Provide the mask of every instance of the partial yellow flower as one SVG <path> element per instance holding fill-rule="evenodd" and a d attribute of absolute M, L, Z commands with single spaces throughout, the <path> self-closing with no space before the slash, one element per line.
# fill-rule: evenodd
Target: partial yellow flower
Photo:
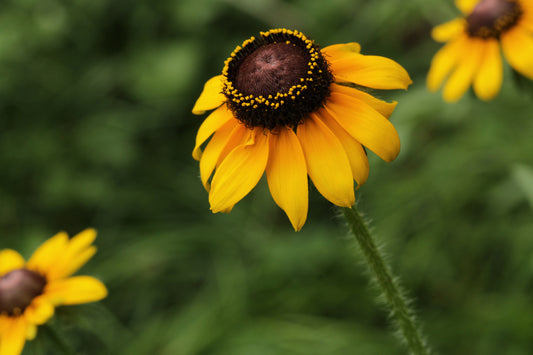
<path fill-rule="evenodd" d="M 35 337 L 38 325 L 44 324 L 53 316 L 55 307 L 62 305 L 72 305 L 98 301 L 107 296 L 107 290 L 103 283 L 93 277 L 87 276 L 79 276 L 69 277 L 85 264 L 96 253 L 96 248 L 91 245 L 96 237 L 96 231 L 92 229 L 87 229 L 70 239 L 64 231 L 57 234 L 39 247 L 27 262 L 23 258 L 18 252 L 10 249 L 0 250 L 0 355 L 19 355 L 22 351 L 26 340 L 31 340 Z"/>
<path fill-rule="evenodd" d="M 437 52 L 432 61 L 427 78 L 427 86 L 430 91 L 437 91 L 445 81 L 442 95 L 446 102 L 457 102 L 472 85 L 476 96 L 485 101 L 493 99 L 499 93 L 503 78 L 503 68 L 501 51 L 509 64 L 518 72 L 533 80 L 533 0 L 456 0 L 456 5 L 462 12 L 464 16 L 438 26 L 433 29 L 432 36 L 437 42 L 447 42 L 445 46 Z"/>
<path fill-rule="evenodd" d="M 337 44 L 322 49 L 300 32 L 284 29 L 274 29 L 247 40 L 233 52 L 226 61 L 222 74 L 208 80 L 192 111 L 198 115 L 214 109 L 198 130 L 193 157 L 200 162 L 201 181 L 208 192 L 212 212 L 227 212 L 254 188 L 265 172 L 270 192 L 276 204 L 286 212 L 295 230 L 300 230 L 306 221 L 308 209 L 308 176 L 322 195 L 335 205 L 349 207 L 354 204 L 354 179 L 359 186 L 367 180 L 369 169 L 365 146 L 387 162 L 394 160 L 400 151 L 400 140 L 394 127 L 388 119 L 397 104 L 382 101 L 354 87 L 357 86 L 378 89 L 405 89 L 412 82 L 404 68 L 389 58 L 361 54 L 358 43 Z M 202 146 L 211 137 L 203 151 Z"/>

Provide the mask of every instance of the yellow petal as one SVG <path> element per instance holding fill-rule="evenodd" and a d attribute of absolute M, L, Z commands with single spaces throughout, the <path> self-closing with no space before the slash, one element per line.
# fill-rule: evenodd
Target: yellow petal
<path fill-rule="evenodd" d="M 325 47 L 321 50 L 327 60 L 337 60 L 354 53 L 360 53 L 361 47 L 357 42 L 347 43 L 337 44 Z"/>
<path fill-rule="evenodd" d="M 367 147 L 385 161 L 390 162 L 394 160 L 399 153 L 400 149 L 400 141 L 396 130 L 392 124 L 382 115 L 364 102 L 352 97 L 334 92 L 333 91 L 325 105 L 327 110 L 336 121 L 354 138 L 363 145 Z"/>
<path fill-rule="evenodd" d="M 32 324 L 39 325 L 43 324 L 49 320 L 54 314 L 54 308 L 52 304 L 48 301 L 47 295 L 42 295 L 35 298 L 29 306 L 24 310 L 24 315 L 28 322 Z"/>
<path fill-rule="evenodd" d="M 525 29 L 531 32 L 533 32 L 533 1 L 520 1 L 520 5 L 522 8 L 522 14 L 516 25 L 521 26 Z"/>
<path fill-rule="evenodd" d="M 209 115 L 204 121 L 200 127 L 197 134 L 195 147 L 192 155 L 195 160 L 200 160 L 202 152 L 201 149 L 201 145 L 215 132 L 222 126 L 230 120 L 234 119 L 231 111 L 224 105 Z"/>
<path fill-rule="evenodd" d="M 4 275 L 13 270 L 23 268 L 25 264 L 25 260 L 19 253 L 14 250 L 10 249 L 5 249 L 0 251 L 0 278 Z"/>
<path fill-rule="evenodd" d="M 205 189 L 209 192 L 210 188 L 208 181 L 217 165 L 221 162 L 226 155 L 241 142 L 247 130 L 245 126 L 241 124 L 236 120 L 231 120 L 215 132 L 205 149 L 200 160 L 200 171 L 201 179 Z"/>
<path fill-rule="evenodd" d="M 473 87 L 476 94 L 481 100 L 490 100 L 498 94 L 502 83 L 503 75 L 502 61 L 499 44 L 497 40 L 493 39 L 485 41 L 481 64 L 475 77 Z"/>
<path fill-rule="evenodd" d="M 223 90 L 223 77 L 221 74 L 210 79 L 205 83 L 204 88 L 200 96 L 196 102 L 193 108 L 192 112 L 197 115 L 205 113 L 205 112 L 216 108 L 223 104 L 226 99 L 222 92 Z"/>
<path fill-rule="evenodd" d="M 513 28 L 502 34 L 501 39 L 502 47 L 505 57 L 509 63 L 514 69 L 530 79 L 533 79 L 533 35 L 529 33 L 519 26 Z"/>
<path fill-rule="evenodd" d="M 319 109 L 318 115 L 339 140 L 343 146 L 349 160 L 353 177 L 358 184 L 358 187 L 365 183 L 368 177 L 369 171 L 369 165 L 367 156 L 362 146 L 359 142 L 346 132 L 346 130 L 340 126 L 336 120 L 324 109 Z"/>
<path fill-rule="evenodd" d="M 468 37 L 465 34 L 452 41 L 447 44 L 436 53 L 432 60 L 429 72 L 427 76 L 427 84 L 428 90 L 433 91 L 438 90 L 442 83 L 462 56 L 468 51 Z"/>
<path fill-rule="evenodd" d="M 107 296 L 107 290 L 104 284 L 100 281 L 93 277 L 87 276 L 76 276 L 70 278 L 52 281 L 47 284 L 44 291 L 44 294 L 51 303 L 55 305 L 69 305 L 85 303 L 99 301 Z"/>
<path fill-rule="evenodd" d="M 438 42 L 446 42 L 454 38 L 463 33 L 464 29 L 466 23 L 464 18 L 457 18 L 455 19 L 437 26 L 432 29 L 431 35 L 434 40 Z"/>
<path fill-rule="evenodd" d="M 268 139 L 262 128 L 258 127 L 251 131 L 246 143 L 238 146 L 229 153 L 217 168 L 212 181 L 209 199 L 213 213 L 221 212 L 230 209 L 245 196 L 250 192 L 253 187 L 258 183 L 265 169 L 268 157 Z"/>
<path fill-rule="evenodd" d="M 271 195 L 278 206 L 283 209 L 289 218 L 295 231 L 299 231 L 305 223 L 307 217 L 308 207 L 308 189 L 307 170 L 303 151 L 296 135 L 291 128 L 281 128 L 278 134 L 269 134 L 269 157 L 266 169 L 266 174 Z"/>
<path fill-rule="evenodd" d="M 443 89 L 443 99 L 448 102 L 456 102 L 461 98 L 471 85 L 481 63 L 483 51 L 484 40 L 475 38 L 471 38 L 469 41 L 469 47 L 468 51 L 464 52 L 457 66 L 448 79 Z"/>
<path fill-rule="evenodd" d="M 336 82 L 349 82 L 368 87 L 378 89 L 406 89 L 412 82 L 406 70 L 399 64 L 391 59 L 379 56 L 369 56 L 355 53 L 351 53 L 338 58 L 340 59 L 332 58 L 330 61 L 331 68 Z"/>
<path fill-rule="evenodd" d="M 463 14 L 468 15 L 472 12 L 477 4 L 480 0 L 455 0 L 455 3 L 456 7 L 460 9 L 463 13 Z"/>
<path fill-rule="evenodd" d="M 47 279 L 52 280 L 65 277 L 71 275 L 84 265 L 96 252 L 96 248 L 90 245 L 94 242 L 96 235 L 96 231 L 90 228 L 81 232 L 68 241 L 67 245 L 61 256 L 57 259 L 52 268 L 50 268 L 47 274 Z"/>
<path fill-rule="evenodd" d="M 384 116 L 389 118 L 396 106 L 398 102 L 394 101 L 390 103 L 378 99 L 371 95 L 360 90 L 337 84 L 333 83 L 330 88 L 333 91 L 354 97 L 365 102 L 376 110 Z"/>
<path fill-rule="evenodd" d="M 68 236 L 65 232 L 61 232 L 46 241 L 33 253 L 28 262 L 26 267 L 30 269 L 45 275 L 51 270 L 53 269 L 56 262 L 64 252 L 68 244 Z"/>
<path fill-rule="evenodd" d="M 22 351 L 26 340 L 27 330 L 28 326 L 24 317 L 7 317 L 2 320 L 2 324 L 0 336 L 0 355 L 19 355 Z"/>
<path fill-rule="evenodd" d="M 32 340 L 36 337 L 37 331 L 37 326 L 36 326 L 32 324 L 28 324 L 27 326 L 26 335 L 26 339 L 28 340 Z"/>
<path fill-rule="evenodd" d="M 353 178 L 349 160 L 343 147 L 337 138 L 319 117 L 312 112 L 305 120 L 305 122 L 297 127 L 297 135 L 304 153 L 308 172 L 310 177 L 318 191 L 328 200 L 337 206 L 349 207 L 353 205 L 355 201 Z"/>

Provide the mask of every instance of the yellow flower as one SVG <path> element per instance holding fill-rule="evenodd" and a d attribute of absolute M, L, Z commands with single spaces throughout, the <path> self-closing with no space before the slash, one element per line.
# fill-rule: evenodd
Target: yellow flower
<path fill-rule="evenodd" d="M 17 251 L 9 249 L 0 250 L 0 355 L 17 355 L 21 353 L 26 340 L 30 340 L 35 337 L 38 325 L 44 324 L 53 316 L 55 306 L 70 305 L 92 302 L 103 299 L 107 294 L 107 288 L 98 280 L 89 276 L 81 276 L 69 277 L 86 263 L 96 253 L 96 248 L 91 245 L 97 235 L 93 229 L 86 229 L 71 239 L 64 232 L 60 232 L 40 246 L 33 254 L 27 263 Z"/>
<path fill-rule="evenodd" d="M 509 64 L 517 71 L 528 78 L 533 79 L 533 0 L 456 0 L 456 5 L 462 12 L 464 16 L 438 26 L 433 29 L 432 36 L 437 42 L 448 42 L 445 46 L 437 52 L 432 61 L 430 70 L 427 77 L 427 85 L 429 90 L 436 91 L 447 77 L 443 90 L 443 97 L 445 101 L 454 102 L 460 99 L 472 84 L 475 93 L 481 100 L 490 100 L 499 94 L 503 76 L 502 61 L 500 47 Z"/>
<path fill-rule="evenodd" d="M 406 89 L 411 82 L 408 73 L 397 63 L 385 57 L 362 55 L 358 43 L 337 44 L 322 49 L 300 32 L 284 29 L 275 29 L 260 34 L 259 38 L 252 37 L 236 49 L 226 61 L 222 74 L 208 80 L 192 111 L 197 115 L 215 109 L 205 120 L 198 130 L 193 157 L 200 162 L 200 175 L 204 186 L 208 192 L 212 212 L 229 212 L 235 204 L 250 192 L 266 171 L 267 182 L 273 199 L 287 214 L 295 230 L 300 230 L 306 221 L 308 206 L 308 175 L 320 193 L 335 205 L 349 207 L 354 203 L 354 179 L 360 186 L 366 181 L 369 169 L 365 146 L 387 162 L 394 160 L 400 151 L 399 135 L 388 120 L 397 102 L 387 103 L 353 87 L 357 85 L 377 89 Z M 201 146 L 212 136 L 203 152 Z"/>

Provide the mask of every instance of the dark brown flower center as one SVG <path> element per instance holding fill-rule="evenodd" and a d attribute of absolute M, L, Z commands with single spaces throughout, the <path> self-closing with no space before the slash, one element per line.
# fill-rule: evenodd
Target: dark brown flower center
<path fill-rule="evenodd" d="M 35 272 L 25 269 L 16 269 L 6 274 L 0 278 L 0 314 L 5 313 L 10 316 L 20 314 L 30 305 L 34 298 L 41 294 L 46 284 L 46 279 L 41 275 Z"/>
<path fill-rule="evenodd" d="M 481 0 L 475 7 L 472 13 L 466 18 L 467 22 L 467 32 L 471 37 L 490 38 L 497 38 L 504 32 L 514 26 L 522 14 L 522 10 L 517 0 Z"/>
<path fill-rule="evenodd" d="M 259 38 L 253 37 L 246 41 L 233 52 L 227 61 L 223 71 L 224 79 L 224 93 L 227 98 L 227 104 L 234 116 L 249 127 L 262 127 L 270 131 L 283 126 L 294 127 L 303 122 L 304 117 L 321 106 L 330 92 L 329 88 L 333 80 L 333 76 L 329 70 L 328 64 L 317 45 L 299 32 L 283 29 L 277 29 L 262 33 Z"/>
<path fill-rule="evenodd" d="M 266 97 L 270 94 L 281 92 L 286 92 L 293 86 L 298 84 L 301 78 L 305 76 L 307 69 L 308 55 L 302 48 L 286 43 L 271 43 L 260 47 L 243 59 L 236 71 L 235 80 L 235 88 L 245 95 L 263 96 Z"/>

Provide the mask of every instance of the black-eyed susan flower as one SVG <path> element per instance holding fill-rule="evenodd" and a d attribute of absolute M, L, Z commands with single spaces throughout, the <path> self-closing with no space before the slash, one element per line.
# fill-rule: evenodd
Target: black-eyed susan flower
<path fill-rule="evenodd" d="M 17 355 L 21 353 L 26 340 L 30 340 L 35 337 L 38 325 L 44 324 L 53 316 L 55 307 L 62 305 L 71 305 L 92 302 L 103 299 L 107 294 L 106 287 L 96 278 L 88 276 L 79 276 L 69 277 L 86 263 L 95 254 L 96 248 L 92 245 L 97 233 L 92 229 L 87 229 L 69 240 L 68 235 L 63 232 L 57 234 L 39 247 L 27 262 L 23 258 L 18 252 L 10 249 L 0 250 L 0 355 Z"/>
<path fill-rule="evenodd" d="M 247 40 L 235 49 L 225 63 L 222 74 L 208 80 L 192 111 L 198 115 L 214 109 L 200 127 L 192 157 L 200 161 L 200 175 L 204 186 L 209 192 L 209 202 L 213 212 L 227 212 L 255 187 L 265 171 L 270 192 L 274 200 L 287 214 L 295 230 L 300 230 L 306 220 L 308 208 L 308 174 L 319 192 L 335 205 L 348 207 L 354 204 L 354 179 L 360 186 L 366 181 L 369 169 L 365 146 L 387 162 L 394 160 L 399 153 L 400 143 L 397 132 L 388 119 L 397 102 L 387 103 L 355 88 L 352 84 L 375 89 L 406 89 L 411 82 L 408 73 L 397 63 L 387 58 L 361 54 L 358 43 L 337 44 L 321 49 L 301 32 L 283 29 L 274 29 Z M 211 137 L 203 152 L 201 146 Z"/>
<path fill-rule="evenodd" d="M 432 36 L 438 42 L 448 42 L 433 58 L 427 78 L 428 90 L 437 91 L 446 79 L 442 94 L 445 101 L 452 102 L 459 100 L 472 84 L 475 93 L 481 100 L 489 100 L 493 98 L 499 93 L 503 77 L 503 68 L 501 51 L 511 67 L 524 76 L 533 79 L 533 0 L 456 0 L 456 5 L 462 12 L 464 16 L 438 26 L 433 29 Z"/>

